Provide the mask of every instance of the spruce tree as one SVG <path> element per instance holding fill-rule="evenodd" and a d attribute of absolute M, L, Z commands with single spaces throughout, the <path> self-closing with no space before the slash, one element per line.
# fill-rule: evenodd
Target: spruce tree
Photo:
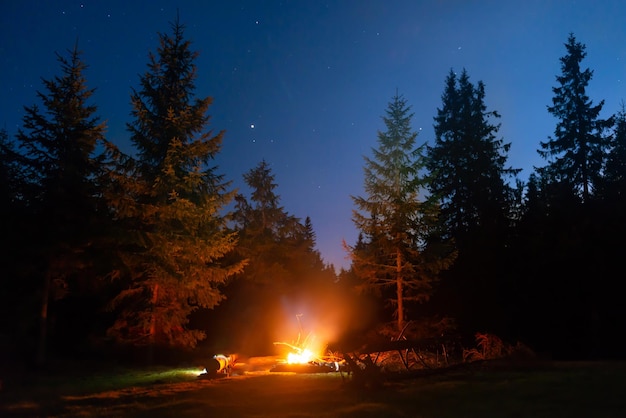
<path fill-rule="evenodd" d="M 284 289 L 293 285 L 299 274 L 293 271 L 294 266 L 302 259 L 303 253 L 310 248 L 310 241 L 307 237 L 307 230 L 297 217 L 288 213 L 280 204 L 280 197 L 276 192 L 277 185 L 270 165 L 263 159 L 256 167 L 244 174 L 244 179 L 251 191 L 249 200 L 243 195 L 237 195 L 237 205 L 234 217 L 237 229 L 241 237 L 241 246 L 242 256 L 249 260 L 249 265 L 244 274 L 247 280 L 272 287 L 276 289 Z"/>
<path fill-rule="evenodd" d="M 229 301 L 225 302 L 222 314 L 225 318 L 219 322 L 229 327 L 236 327 L 240 334 L 234 344 L 247 350 L 252 348 L 260 352 L 273 349 L 272 342 L 292 336 L 276 333 L 284 329 L 276 324 L 286 325 L 290 322 L 303 306 L 308 306 L 307 312 L 312 314 L 312 306 L 322 304 L 332 292 L 330 287 L 334 282 L 334 271 L 325 267 L 318 252 L 314 248 L 315 244 L 312 223 L 308 217 L 303 223 L 282 206 L 277 191 L 278 185 L 269 163 L 263 160 L 243 175 L 250 195 L 239 194 L 236 198 L 236 208 L 233 215 L 234 225 L 240 239 L 237 251 L 248 263 L 245 270 L 229 288 Z"/>
<path fill-rule="evenodd" d="M 382 119 L 387 130 L 378 132 L 378 148 L 372 149 L 373 157 L 365 157 L 364 176 L 364 196 L 352 196 L 356 208 L 353 212 L 353 221 L 360 233 L 360 244 L 348 248 L 352 261 L 352 267 L 362 282 L 362 289 L 375 292 L 386 299 L 394 308 L 397 329 L 401 331 L 405 327 L 410 302 L 425 302 L 430 298 L 438 273 L 449 266 L 454 256 L 432 250 L 427 244 L 436 231 L 438 207 L 424 196 L 427 180 L 423 172 L 425 160 L 423 154 L 425 145 L 416 146 L 417 133 L 411 129 L 412 113 L 406 99 L 395 93 Z"/>
<path fill-rule="evenodd" d="M 27 218 L 20 192 L 20 184 L 21 172 L 19 164 L 20 155 L 16 151 L 15 143 L 10 140 L 6 129 L 0 129 L 0 209 L 3 214 L 3 228 L 0 237 L 0 246 L 6 250 L 0 253 L 0 263 L 3 267 L 0 283 L 0 327 L 5 335 L 18 341 L 25 321 L 16 321 L 16 318 L 32 317 L 36 308 L 24 302 L 32 297 L 33 287 L 30 282 L 24 280 L 23 273 L 25 266 L 32 264 L 33 254 L 29 248 L 33 246 L 32 239 L 24 227 L 33 222 L 32 218 Z M 42 281 L 38 279 L 37 284 Z"/>
<path fill-rule="evenodd" d="M 596 338 L 596 350 L 606 357 L 616 357 L 626 350 L 626 344 L 621 337 L 621 330 L 626 327 L 626 312 L 623 308 L 622 288 L 622 277 L 625 271 L 623 260 L 623 249 L 626 245 L 626 105 L 622 103 L 621 108 L 615 116 L 615 124 L 610 140 L 601 186 L 596 193 L 600 195 L 597 204 L 598 209 L 594 212 L 591 222 L 595 233 L 589 236 L 585 257 L 595 262 L 589 267 L 581 282 L 586 283 L 584 278 L 595 277 L 593 286 L 583 286 L 586 291 L 594 296 L 591 303 L 595 328 L 591 330 L 604 338 Z"/>
<path fill-rule="evenodd" d="M 623 236 L 623 217 L 610 200 L 610 177 L 603 174 L 611 166 L 607 162 L 609 147 L 607 130 L 612 123 L 612 118 L 604 120 L 600 116 L 604 102 L 594 105 L 585 92 L 594 73 L 581 67 L 587 48 L 570 33 L 565 44 L 566 54 L 560 58 L 561 75 L 556 76 L 557 86 L 553 88 L 552 105 L 546 109 L 558 120 L 553 135 L 540 144 L 539 155 L 548 162 L 544 167 L 536 168 L 529 184 L 523 227 L 520 231 L 520 274 L 528 287 L 520 293 L 526 293 L 524 305 L 533 306 L 533 314 L 524 316 L 529 335 L 539 344 L 549 344 L 549 349 L 565 356 L 580 355 L 599 342 L 595 334 L 599 323 L 619 323 L 613 314 L 604 314 L 619 304 L 604 296 L 615 294 L 612 276 L 616 266 L 615 240 Z M 606 337 L 601 344 L 610 345 Z M 592 286 L 589 281 L 592 276 L 595 280 Z"/>
<path fill-rule="evenodd" d="M 188 327 L 190 313 L 200 309 L 212 309 L 223 299 L 222 287 L 231 276 L 243 269 L 243 261 L 226 261 L 225 256 L 233 251 L 237 241 L 236 235 L 228 230 L 222 212 L 235 193 L 228 190 L 229 184 L 217 171 L 214 160 L 221 147 L 223 132 L 215 134 L 208 128 L 211 97 L 195 98 L 196 53 L 191 50 L 191 42 L 184 38 L 184 26 L 177 21 L 171 25 L 172 34 L 159 34 L 160 44 L 155 55 L 150 52 L 147 72 L 140 78 L 140 89 L 131 94 L 133 121 L 128 124 L 131 140 L 138 152 L 136 160 L 112 151 L 118 158 L 118 171 L 111 172 L 109 198 L 119 229 L 117 252 L 119 265 L 111 276 L 119 279 L 119 292 L 110 305 L 118 316 L 108 333 L 119 341 L 137 345 L 192 347 L 207 336 L 204 331 Z"/>
<path fill-rule="evenodd" d="M 84 72 L 87 66 L 81 59 L 77 44 L 74 49 L 68 52 L 68 57 L 56 54 L 61 67 L 61 75 L 43 81 L 47 92 L 36 93 L 43 104 L 43 110 L 36 105 L 25 107 L 23 126 L 16 136 L 20 149 L 18 161 L 21 173 L 20 200 L 31 221 L 27 227 L 32 229 L 31 247 L 38 271 L 41 275 L 40 338 L 38 358 L 43 363 L 46 354 L 48 317 L 52 316 L 51 303 L 77 288 L 79 282 L 92 281 L 91 273 L 84 275 L 90 262 L 85 255 L 94 237 L 97 219 L 105 214 L 98 213 L 100 190 L 97 181 L 104 155 L 96 153 L 98 145 L 104 143 L 105 124 L 96 117 L 96 106 L 87 103 L 95 90 L 87 88 Z M 86 316 L 86 312 L 74 312 L 70 317 Z"/>
<path fill-rule="evenodd" d="M 605 166 L 603 171 L 604 175 L 602 181 L 603 188 L 602 193 L 604 198 L 614 203 L 616 203 L 622 208 L 626 207 L 626 108 L 623 102 L 621 108 L 615 117 L 615 124 L 613 134 L 610 138 L 609 147 L 607 153 Z"/>
<path fill-rule="evenodd" d="M 506 181 L 507 177 L 515 176 L 519 171 L 505 166 L 510 145 L 497 136 L 499 125 L 493 122 L 501 116 L 495 111 L 488 111 L 485 102 L 485 85 L 480 81 L 474 86 L 465 68 L 458 77 L 452 69 L 446 78 L 441 107 L 436 110 L 434 144 L 428 148 L 427 166 L 431 179 L 428 185 L 429 192 L 437 198 L 441 206 L 440 220 L 446 237 L 453 240 L 458 252 L 458 258 L 442 282 L 441 303 L 459 322 L 464 331 L 474 332 L 477 327 L 495 332 L 497 327 L 506 327 L 506 324 L 493 324 L 504 319 L 502 310 L 507 309 L 505 299 L 507 292 L 504 273 L 509 268 L 506 255 L 516 194 Z"/>
<path fill-rule="evenodd" d="M 430 192 L 440 198 L 443 223 L 447 232 L 461 245 L 467 236 L 478 230 L 492 229 L 507 224 L 512 202 L 513 191 L 506 183 L 506 178 L 516 175 L 520 170 L 505 167 L 510 144 L 496 137 L 499 127 L 490 121 L 501 116 L 495 111 L 487 111 L 485 100 L 485 86 L 480 80 L 475 87 L 470 81 L 465 68 L 459 77 L 451 70 L 445 81 L 445 88 L 442 97 L 442 107 L 438 108 L 435 120 L 435 142 L 428 150 L 428 161 L 427 166 L 432 176 L 429 185 Z"/>
<path fill-rule="evenodd" d="M 3 213 L 13 213 L 18 203 L 18 184 L 20 176 L 18 161 L 20 157 L 16 152 L 14 144 L 9 139 L 9 135 L 5 129 L 0 129 L 0 208 Z"/>
<path fill-rule="evenodd" d="M 574 35 L 570 34 L 565 45 L 567 54 L 560 58 L 562 74 L 556 77 L 558 86 L 552 88 L 554 95 L 551 106 L 547 110 L 558 119 L 553 138 L 549 137 L 548 141 L 540 143 L 539 155 L 548 161 L 548 165 L 537 170 L 552 183 L 560 184 L 568 191 L 578 197 L 584 202 L 588 202 L 600 180 L 607 148 L 606 129 L 610 128 L 612 120 L 599 118 L 604 101 L 594 106 L 587 94 L 586 89 L 593 75 L 590 69 L 582 69 L 581 64 L 586 55 L 586 46 L 576 40 Z"/>

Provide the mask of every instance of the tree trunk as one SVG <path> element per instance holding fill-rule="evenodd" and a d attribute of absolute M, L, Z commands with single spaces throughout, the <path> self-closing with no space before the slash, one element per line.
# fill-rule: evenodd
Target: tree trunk
<path fill-rule="evenodd" d="M 148 360 L 147 358 L 148 364 L 152 364 L 154 355 L 154 348 L 156 343 L 157 321 L 156 306 L 157 308 L 159 286 L 158 283 L 153 286 L 152 307 L 152 312 L 149 333 Z"/>
<path fill-rule="evenodd" d="M 40 318 L 40 325 L 37 358 L 37 364 L 42 365 L 45 363 L 46 359 L 47 342 L 48 314 L 48 310 L 50 289 L 51 281 L 50 274 L 48 271 L 45 275 L 41 305 Z"/>
<path fill-rule="evenodd" d="M 398 312 L 397 315 L 397 319 L 398 331 L 402 331 L 404 325 L 403 298 L 403 288 L 402 265 L 402 257 L 400 251 L 398 251 L 396 257 L 396 267 L 397 307 Z"/>

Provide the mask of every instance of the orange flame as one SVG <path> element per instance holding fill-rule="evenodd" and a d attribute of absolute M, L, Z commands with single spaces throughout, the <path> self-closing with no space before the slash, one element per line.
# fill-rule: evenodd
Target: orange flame
<path fill-rule="evenodd" d="M 303 349 L 300 353 L 296 353 L 290 352 L 287 356 L 287 364 L 307 364 L 315 359 L 315 355 L 309 349 Z"/>
<path fill-rule="evenodd" d="M 274 345 L 284 345 L 290 348 L 291 350 L 286 356 L 286 362 L 289 364 L 307 364 L 314 361 L 318 361 L 322 357 L 321 352 L 322 351 L 320 348 L 319 352 L 312 346 L 302 347 L 284 342 L 275 342 Z"/>
<path fill-rule="evenodd" d="M 314 332 L 310 332 L 302 339 L 303 333 L 302 326 L 300 320 L 301 314 L 296 315 L 299 327 L 299 332 L 295 343 L 278 342 L 274 342 L 275 345 L 284 345 L 290 348 L 290 352 L 286 356 L 286 362 L 289 364 L 306 364 L 320 360 L 323 356 L 323 352 L 325 351 L 326 345 L 317 340 Z"/>

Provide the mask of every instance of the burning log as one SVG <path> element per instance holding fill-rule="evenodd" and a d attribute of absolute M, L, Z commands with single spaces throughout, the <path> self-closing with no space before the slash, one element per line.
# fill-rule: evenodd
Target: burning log
<path fill-rule="evenodd" d="M 276 372 L 299 373 L 308 373 L 312 374 L 317 373 L 326 373 L 339 371 L 335 367 L 335 366 L 328 363 L 324 363 L 320 364 L 316 363 L 310 363 L 308 364 L 278 364 L 271 368 L 269 372 Z"/>
<path fill-rule="evenodd" d="M 302 338 L 304 334 L 302 329 L 301 318 L 302 314 L 296 315 L 299 328 L 299 332 L 296 341 L 292 343 L 282 342 L 274 342 L 274 345 L 286 346 L 290 350 L 285 355 L 284 361 L 274 366 L 270 371 L 281 372 L 310 373 L 318 373 L 339 372 L 341 368 L 345 368 L 345 361 L 329 352 L 327 344 L 317 340 L 314 332 L 309 332 L 306 337 Z"/>
<path fill-rule="evenodd" d="M 335 372 L 340 371 L 344 361 L 333 356 L 323 356 L 315 353 L 309 349 L 283 342 L 275 342 L 274 345 L 284 345 L 292 349 L 287 355 L 284 363 L 275 365 L 270 371 L 277 372 L 312 373 L 322 373 Z"/>

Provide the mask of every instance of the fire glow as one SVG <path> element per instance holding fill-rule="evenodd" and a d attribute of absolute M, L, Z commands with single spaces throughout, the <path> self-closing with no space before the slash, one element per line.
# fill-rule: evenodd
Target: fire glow
<path fill-rule="evenodd" d="M 320 360 L 325 347 L 325 345 L 317 342 L 313 332 L 308 333 L 305 338 L 302 338 L 303 334 L 302 325 L 300 321 L 301 313 L 295 316 L 297 317 L 299 329 L 297 340 L 292 344 L 285 342 L 276 342 L 273 344 L 287 346 L 290 350 L 286 355 L 285 360 L 287 364 L 309 364 Z"/>
<path fill-rule="evenodd" d="M 290 352 L 287 356 L 287 364 L 307 364 L 315 359 L 315 355 L 309 349 L 305 349 L 298 353 Z"/>
<path fill-rule="evenodd" d="M 284 342 L 275 342 L 274 345 L 284 345 L 290 348 L 290 352 L 288 352 L 284 360 L 288 364 L 308 364 L 319 360 L 322 356 L 316 353 L 316 351 L 310 348 L 300 346 L 291 344 Z"/>
<path fill-rule="evenodd" d="M 339 372 L 344 365 L 344 361 L 328 351 L 327 338 L 318 339 L 313 330 L 304 336 L 300 320 L 301 314 L 295 316 L 298 321 L 299 331 L 295 340 L 290 343 L 286 342 L 274 342 L 274 345 L 286 347 L 278 363 L 270 370 L 278 372 L 313 373 L 318 373 Z M 324 332 L 324 336 L 328 337 L 328 332 Z"/>

